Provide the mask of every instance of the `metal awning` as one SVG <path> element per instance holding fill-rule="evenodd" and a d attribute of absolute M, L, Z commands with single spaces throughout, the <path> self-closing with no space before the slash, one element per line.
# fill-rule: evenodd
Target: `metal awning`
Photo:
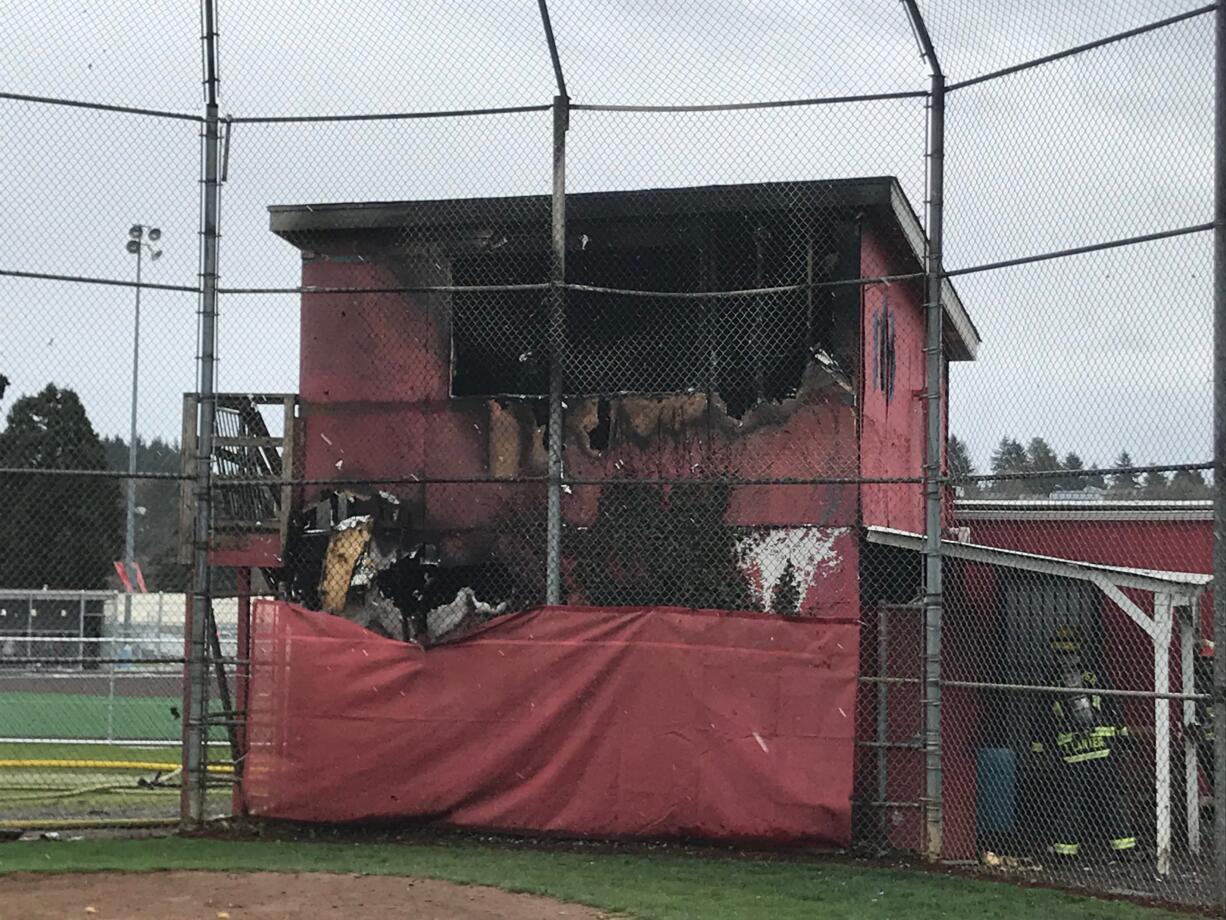
<path fill-rule="evenodd" d="M 1213 502 L 1209 500 L 1149 500 L 1145 499 L 1092 501 L 1058 500 L 1043 498 L 998 499 L 960 498 L 955 501 L 955 518 L 958 523 L 971 521 L 1213 521 Z"/>
<path fill-rule="evenodd" d="M 1098 583 L 1103 578 L 1120 587 L 1152 592 L 1183 593 L 1201 593 L 1212 584 L 1213 576 L 1208 574 L 1112 566 L 1064 558 L 1029 553 L 981 544 L 969 543 L 944 539 L 942 543 L 942 555 L 977 563 Z M 926 541 L 922 534 L 870 525 L 867 529 L 868 542 L 922 552 Z"/>
<path fill-rule="evenodd" d="M 1201 597 L 1212 585 L 1213 575 L 1112 566 L 951 540 L 941 540 L 942 556 L 973 563 L 1087 582 L 1094 585 L 1151 639 L 1154 705 L 1156 868 L 1159 874 L 1168 874 L 1171 863 L 1171 700 L 1173 695 L 1182 702 L 1183 725 L 1195 721 L 1194 660 L 1200 625 L 1199 612 Z M 1195 741 L 1189 731 L 1183 733 L 1187 849 L 1194 854 L 1201 852 L 1198 761 Z M 866 539 L 871 543 L 922 553 L 926 541 L 922 534 L 871 526 L 866 528 Z M 1171 647 L 1177 633 L 1179 642 L 1181 690 L 1172 695 L 1170 675 Z M 1122 588 L 1153 594 L 1153 614 L 1144 611 Z"/>

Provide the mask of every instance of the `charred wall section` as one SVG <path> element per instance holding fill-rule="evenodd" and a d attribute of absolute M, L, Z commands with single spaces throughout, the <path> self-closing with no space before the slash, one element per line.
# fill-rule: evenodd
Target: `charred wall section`
<path fill-rule="evenodd" d="M 808 288 L 805 282 L 854 281 L 860 273 L 864 215 L 853 211 L 815 225 L 809 214 L 784 209 L 644 217 L 624 214 L 573 220 L 568 229 L 565 387 L 564 588 L 569 602 L 759 609 L 790 615 L 858 615 L 859 439 L 863 301 L 858 283 Z M 285 577 L 300 600 L 320 602 L 329 547 L 344 516 L 318 513 L 341 490 L 360 503 L 382 494 L 397 503 L 394 533 L 374 519 L 364 558 L 380 560 L 358 594 L 361 606 L 374 587 L 405 616 L 405 634 L 428 631 L 428 615 L 454 603 L 477 611 L 532 606 L 543 601 L 548 353 L 544 312 L 547 265 L 544 216 L 518 217 L 511 208 L 469 223 L 338 233 L 319 238 L 304 254 L 304 284 L 346 293 L 307 293 L 302 299 L 302 475 L 336 482 L 305 487 L 294 558 L 310 570 Z M 766 295 L 707 294 L 765 288 Z"/>

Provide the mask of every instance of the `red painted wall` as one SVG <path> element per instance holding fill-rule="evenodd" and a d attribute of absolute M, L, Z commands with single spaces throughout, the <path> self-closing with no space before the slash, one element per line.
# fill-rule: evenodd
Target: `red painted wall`
<path fill-rule="evenodd" d="M 1205 574 L 1212 574 L 1213 525 L 1211 520 L 1030 520 L 1018 521 L 984 520 L 959 521 L 959 525 L 969 527 L 972 542 L 1106 565 Z M 1211 634 L 1212 597 L 1208 594 L 1201 602 L 1202 635 L 1208 638 Z M 1144 607 L 1149 602 L 1138 594 L 1133 599 Z M 1107 605 L 1107 614 L 1122 616 L 1112 605 Z M 1132 643 L 1131 636 L 1123 642 Z"/>
<path fill-rule="evenodd" d="M 970 528 L 972 542 L 1005 547 L 1028 552 L 1110 565 L 1200 573 L 1212 573 L 1212 520 L 1036 520 L 1014 521 L 984 520 L 958 520 L 959 525 Z"/>
<path fill-rule="evenodd" d="M 923 470 L 925 438 L 925 413 L 922 395 L 925 385 L 923 289 L 920 280 L 864 286 L 862 300 L 862 353 L 860 471 L 865 478 L 920 477 Z M 923 485 L 913 484 L 867 484 L 862 487 L 862 523 L 920 533 L 924 531 Z M 861 240 L 861 274 L 868 278 L 899 272 L 899 264 L 872 223 L 864 223 Z M 887 357 L 893 352 L 892 368 Z"/>
<path fill-rule="evenodd" d="M 303 294 L 300 377 L 304 477 L 348 480 L 539 477 L 545 473 L 543 440 L 525 401 L 450 398 L 448 318 L 438 299 L 409 294 Z M 857 446 L 857 415 L 852 394 L 813 373 L 797 399 L 751 408 L 741 420 L 731 421 L 700 394 L 657 399 L 626 397 L 610 399 L 612 426 L 608 448 L 593 451 L 586 434 L 595 421 L 595 401 L 572 400 L 567 409 L 567 472 L 576 479 L 724 476 L 770 478 L 848 477 L 864 462 L 867 475 L 917 475 L 922 461 L 922 412 L 910 393 L 916 373 L 922 381 L 922 324 L 916 292 L 906 292 L 901 304 L 890 307 L 899 362 L 893 400 L 878 393 L 871 418 L 872 450 L 862 455 Z M 792 528 L 796 539 L 758 549 L 768 569 L 812 546 L 828 539 L 832 550 L 816 560 L 802 586 L 801 611 L 813 615 L 859 616 L 857 488 L 852 484 L 740 486 L 731 491 L 724 521 L 743 527 Z M 434 484 L 390 486 L 427 530 L 437 530 L 446 561 L 464 564 L 487 555 L 495 541 L 492 524 L 507 517 L 523 519 L 543 502 L 541 486 L 517 484 Z M 304 261 L 303 284 L 325 287 L 372 288 L 405 285 L 405 280 L 378 263 L 322 256 Z M 919 487 L 882 486 L 871 494 L 878 520 L 911 529 L 923 529 Z M 575 486 L 563 505 L 567 520 L 578 528 L 590 524 L 597 511 L 600 486 Z M 876 254 L 875 271 L 891 271 L 883 253 Z M 897 502 L 900 487 L 913 494 Z M 751 584 L 763 580 L 751 569 Z"/>

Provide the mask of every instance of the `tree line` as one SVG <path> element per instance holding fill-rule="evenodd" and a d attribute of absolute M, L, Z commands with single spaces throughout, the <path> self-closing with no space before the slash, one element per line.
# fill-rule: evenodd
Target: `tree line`
<path fill-rule="evenodd" d="M 72 475 L 70 471 L 127 471 L 128 445 L 123 438 L 98 436 L 76 392 L 49 384 L 41 392 L 16 399 L 7 413 L 5 427 L 0 433 L 0 467 L 40 471 L 0 474 L 0 507 L 4 507 L 9 525 L 0 529 L 0 588 L 97 590 L 118 587 L 114 562 L 123 558 L 126 480 L 96 475 Z M 177 563 L 178 480 L 136 480 L 135 552 L 149 591 L 184 591 L 186 568 Z M 157 439 L 137 440 L 137 471 L 144 473 L 178 473 L 179 446 Z"/>
<path fill-rule="evenodd" d="M 1190 500 L 1211 498 L 1211 489 L 1201 470 L 1176 470 L 1169 474 L 1161 471 L 1135 472 L 1132 468 L 1149 464 L 1136 462 L 1127 450 L 1121 451 L 1109 469 L 1115 472 L 1085 472 L 1087 466 L 1080 455 L 1070 451 L 1061 456 L 1043 437 L 1033 437 L 1025 444 L 1009 436 L 1003 437 L 991 455 L 989 473 L 1003 476 L 995 480 L 966 480 L 978 474 L 965 443 L 955 435 L 950 435 L 948 445 L 949 474 L 963 497 L 1046 497 L 1052 493 L 1099 489 L 1116 498 L 1163 500 Z M 1098 470 L 1097 464 L 1091 464 L 1089 469 Z"/>
<path fill-rule="evenodd" d="M 113 564 L 123 556 L 126 485 L 122 478 L 70 474 L 74 471 L 127 471 L 129 449 L 124 438 L 98 436 L 76 392 L 50 384 L 37 394 L 21 397 L 12 404 L 0 435 L 0 467 L 40 472 L 0 474 L 0 506 L 5 509 L 8 525 L 0 530 L 0 588 L 104 589 L 118 586 Z M 964 441 L 951 434 L 948 445 L 950 475 L 963 497 L 1045 497 L 1054 492 L 1102 489 L 1112 497 L 1169 500 L 1210 498 L 1210 488 L 1200 470 L 1132 472 L 1137 465 L 1128 451 L 1121 452 L 1108 472 L 1085 473 L 1087 466 L 1075 451 L 1060 456 L 1044 437 L 1033 437 L 1026 443 L 1004 436 L 990 458 L 990 471 L 1001 479 L 966 480 L 978 473 Z M 137 479 L 135 550 L 149 591 L 184 591 L 187 569 L 177 562 L 179 482 L 174 479 Z M 179 445 L 158 439 L 137 441 L 137 470 L 142 473 L 178 473 L 180 457 Z"/>

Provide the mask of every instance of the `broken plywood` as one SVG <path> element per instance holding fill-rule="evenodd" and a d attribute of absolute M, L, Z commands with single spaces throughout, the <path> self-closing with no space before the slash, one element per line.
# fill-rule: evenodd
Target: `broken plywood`
<path fill-rule="evenodd" d="M 365 552 L 373 534 L 374 520 L 369 514 L 345 519 L 338 523 L 329 540 L 318 587 L 321 608 L 333 614 L 341 614 L 345 607 L 356 564 Z"/>

